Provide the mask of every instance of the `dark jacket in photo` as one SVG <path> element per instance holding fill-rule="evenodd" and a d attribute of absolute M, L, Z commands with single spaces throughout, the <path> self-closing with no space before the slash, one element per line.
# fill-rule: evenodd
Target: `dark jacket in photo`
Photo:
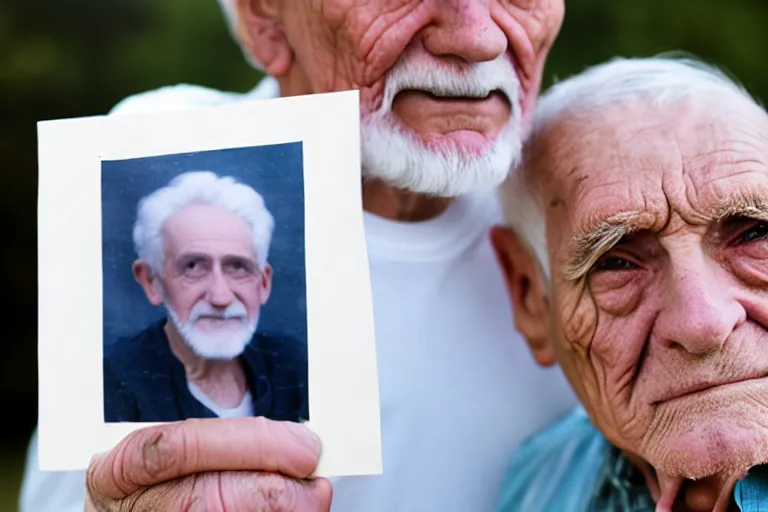
<path fill-rule="evenodd" d="M 164 328 L 166 319 L 153 324 L 133 338 L 120 340 L 105 346 L 104 361 L 104 409 L 106 422 L 170 422 L 193 418 L 215 418 L 216 414 L 198 401 L 189 390 L 183 365 L 172 353 Z M 309 419 L 307 386 L 308 374 L 306 345 L 298 340 L 257 333 L 240 357 L 253 399 L 254 415 L 282 421 L 305 421 Z"/>

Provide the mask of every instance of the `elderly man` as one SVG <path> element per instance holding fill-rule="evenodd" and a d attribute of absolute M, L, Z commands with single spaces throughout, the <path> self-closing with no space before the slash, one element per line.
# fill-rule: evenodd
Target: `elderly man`
<path fill-rule="evenodd" d="M 505 184 L 502 194 L 509 228 L 495 228 L 492 240 L 507 277 L 517 325 L 541 365 L 559 362 L 587 412 L 578 411 L 525 444 L 513 460 L 501 507 L 505 511 L 755 511 L 768 509 L 768 453 L 768 131 L 768 115 L 747 93 L 719 72 L 694 61 L 655 58 L 612 61 L 558 84 L 542 98 L 522 167 Z"/>
<path fill-rule="evenodd" d="M 211 105 L 250 99 L 360 89 L 361 104 L 363 199 L 377 338 L 382 416 L 384 475 L 332 479 L 334 512 L 489 511 L 495 507 L 508 456 L 523 439 L 570 409 L 576 401 L 559 371 L 538 369 L 521 343 L 508 343 L 513 324 L 508 299 L 487 233 L 500 219 L 494 190 L 516 162 L 538 92 L 545 59 L 563 20 L 564 0 L 234 0 L 226 3 L 233 31 L 248 57 L 272 76 L 251 93 L 241 96 L 191 87 L 174 87 L 130 98 L 116 107 L 117 113 Z M 137 432 L 110 452 L 96 457 L 88 471 L 87 496 L 94 510 L 179 510 L 194 503 L 209 510 L 326 510 L 332 495 L 329 481 L 305 479 L 314 469 L 320 449 L 317 438 L 292 423 L 219 419 L 215 421 L 187 422 Z M 24 490 L 24 511 L 82 509 L 83 474 L 48 475 L 35 472 L 33 463 Z"/>
<path fill-rule="evenodd" d="M 189 172 L 178 176 L 140 201 L 133 233 L 138 259 L 133 265 L 133 273 L 150 303 L 165 308 L 168 318 L 155 322 L 133 338 L 105 344 L 104 377 L 105 422 L 155 422 L 214 417 L 224 418 L 262 416 L 275 420 L 300 421 L 308 419 L 306 346 L 295 340 L 255 333 L 261 307 L 269 298 L 272 281 L 272 269 L 267 260 L 274 222 L 261 197 L 254 189 L 231 178 L 220 178 L 211 172 Z"/>

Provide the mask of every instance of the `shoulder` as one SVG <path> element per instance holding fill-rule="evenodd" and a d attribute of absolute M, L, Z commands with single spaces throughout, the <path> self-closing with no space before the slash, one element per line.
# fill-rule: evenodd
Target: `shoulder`
<path fill-rule="evenodd" d="M 170 352 L 163 328 L 165 320 L 158 320 L 131 338 L 118 339 L 105 349 L 103 358 L 104 414 L 107 422 L 130 421 L 138 421 L 155 408 L 157 404 L 173 393 L 171 383 L 173 378 L 169 369 L 169 356 Z"/>
<path fill-rule="evenodd" d="M 217 106 L 244 100 L 270 98 L 279 96 L 279 87 L 276 80 L 268 76 L 260 82 L 256 88 L 246 93 L 241 93 L 222 91 L 197 85 L 185 84 L 178 84 L 144 92 L 130 96 L 120 101 L 110 110 L 109 114 L 137 114 L 162 111 L 184 110 Z"/>
<path fill-rule="evenodd" d="M 252 371 L 262 365 L 264 375 L 269 381 L 273 394 L 272 409 L 270 415 L 272 419 L 296 421 L 303 421 L 309 418 L 308 399 L 308 359 L 306 343 L 290 337 L 258 334 L 247 350 L 246 357 L 251 360 L 248 364 L 252 367 Z"/>
<path fill-rule="evenodd" d="M 579 407 L 565 417 L 523 443 L 512 458 L 502 492 L 499 512 L 513 512 L 531 510 L 570 512 L 586 512 L 586 504 L 609 445 L 602 435 L 594 427 L 583 409 Z"/>
<path fill-rule="evenodd" d="M 84 510 L 85 471 L 40 471 L 38 463 L 38 433 L 37 428 L 33 434 L 27 452 L 22 484 L 19 499 L 19 512 L 36 512 L 46 510 L 53 510 L 65 512 L 75 512 Z"/>
<path fill-rule="evenodd" d="M 248 348 L 252 351 L 257 351 L 268 360 L 277 361 L 284 363 L 293 363 L 304 364 L 307 360 L 307 344 L 295 338 L 265 333 L 258 333 Z"/>
<path fill-rule="evenodd" d="M 132 337 L 120 338 L 104 346 L 103 356 L 105 369 L 120 374 L 121 380 L 127 379 L 129 375 L 136 372 L 145 373 L 161 359 L 161 352 L 167 349 L 167 341 L 163 330 L 164 320 L 154 322 Z"/>
<path fill-rule="evenodd" d="M 199 86 L 187 84 L 178 84 L 144 92 L 130 96 L 120 101 L 110 110 L 109 114 L 131 114 L 162 111 L 176 110 L 219 105 L 233 99 L 237 95 L 233 93 L 223 92 Z"/>
<path fill-rule="evenodd" d="M 128 336 L 120 337 L 109 343 L 105 344 L 104 353 L 105 358 L 110 357 L 117 357 L 126 355 L 129 353 L 139 350 L 142 345 L 146 344 L 149 339 L 157 337 L 157 332 L 162 330 L 161 322 L 154 321 L 144 329 L 134 335 Z"/>
<path fill-rule="evenodd" d="M 278 388 L 286 387 L 293 388 L 305 386 L 308 380 L 308 348 L 306 343 L 291 337 L 258 333 L 252 342 L 247 348 L 244 355 L 250 366 L 256 368 L 262 365 L 263 371 L 265 371 L 273 385 Z"/>

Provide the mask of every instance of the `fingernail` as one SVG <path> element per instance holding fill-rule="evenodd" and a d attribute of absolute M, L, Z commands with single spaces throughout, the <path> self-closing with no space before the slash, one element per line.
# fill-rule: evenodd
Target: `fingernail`
<path fill-rule="evenodd" d="M 322 445 L 320 438 L 308 427 L 304 424 L 288 422 L 287 425 L 294 436 L 303 444 L 312 449 L 312 451 L 319 455 L 321 451 Z"/>

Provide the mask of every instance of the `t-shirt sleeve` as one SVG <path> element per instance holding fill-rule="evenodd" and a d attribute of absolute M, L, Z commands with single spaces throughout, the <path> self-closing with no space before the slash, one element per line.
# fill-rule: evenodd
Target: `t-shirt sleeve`
<path fill-rule="evenodd" d="M 83 512 L 85 497 L 85 471 L 58 471 L 54 472 L 40 471 L 38 464 L 38 435 L 35 431 L 29 444 L 23 481 L 19 503 L 19 512 L 46 512 L 50 511 L 65 512 Z"/>
<path fill-rule="evenodd" d="M 184 110 L 219 105 L 237 97 L 234 93 L 225 92 L 199 86 L 187 84 L 177 84 L 179 85 L 168 86 L 130 96 L 120 101 L 109 111 L 109 115 L 137 114 Z"/>

